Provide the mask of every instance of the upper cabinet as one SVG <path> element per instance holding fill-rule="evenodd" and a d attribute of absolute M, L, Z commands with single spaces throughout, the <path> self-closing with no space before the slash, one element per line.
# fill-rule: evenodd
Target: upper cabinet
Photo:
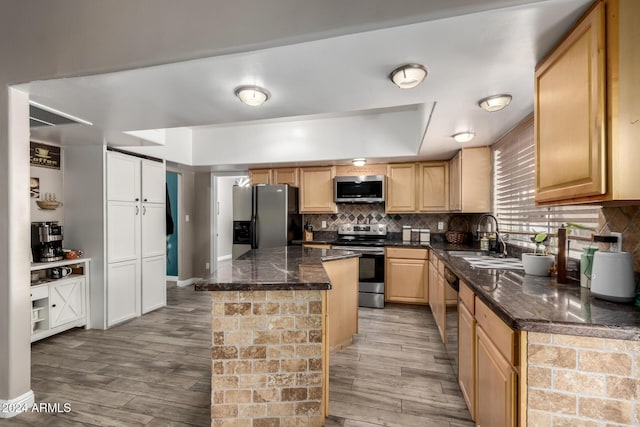
<path fill-rule="evenodd" d="M 266 184 L 272 184 L 272 169 L 255 169 L 249 171 L 249 177 L 251 185 Z"/>
<path fill-rule="evenodd" d="M 300 192 L 299 196 L 300 200 L 300 213 L 333 213 L 337 212 L 337 208 L 334 202 L 333 191 L 333 179 L 335 176 L 335 166 L 329 166 L 325 167 L 316 167 L 300 168 L 299 174 Z"/>
<path fill-rule="evenodd" d="M 452 211 L 458 211 L 468 213 L 482 213 L 491 211 L 491 177 L 492 171 L 491 152 L 489 147 L 473 147 L 461 149 L 458 153 L 449 163 L 450 204 L 449 209 Z"/>
<path fill-rule="evenodd" d="M 142 159 L 141 162 L 142 189 L 142 203 L 160 203 L 164 204 L 166 201 L 166 172 L 164 163 L 150 160 Z"/>
<path fill-rule="evenodd" d="M 537 66 L 535 77 L 536 203 L 555 204 L 640 200 L 640 168 L 636 166 L 640 153 L 640 146 L 636 143 L 640 138 L 640 76 L 640 29 L 636 22 L 640 12 L 640 3 L 635 0 L 601 0 L 590 9 L 548 57 Z"/>
<path fill-rule="evenodd" d="M 418 201 L 417 210 L 421 212 L 444 212 L 449 210 L 449 167 L 448 162 L 426 162 L 417 164 L 418 170 Z"/>
<path fill-rule="evenodd" d="M 298 168 L 280 168 L 272 170 L 272 184 L 288 184 L 289 186 L 298 187 L 299 183 L 298 175 L 299 177 L 299 172 Z"/>
<path fill-rule="evenodd" d="M 141 179 L 140 158 L 135 157 L 112 151 L 107 152 L 108 157 L 106 178 L 107 180 L 107 199 L 111 201 L 136 202 L 140 202 L 140 185 Z"/>
<path fill-rule="evenodd" d="M 412 212 L 416 211 L 416 163 L 400 163 L 398 164 L 389 164 L 387 170 L 387 191 L 385 207 L 385 211 L 391 213 Z"/>

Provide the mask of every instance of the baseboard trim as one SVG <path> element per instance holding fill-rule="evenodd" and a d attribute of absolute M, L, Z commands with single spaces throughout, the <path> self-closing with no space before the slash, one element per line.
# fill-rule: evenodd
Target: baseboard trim
<path fill-rule="evenodd" d="M 177 286 L 180 287 L 184 287 L 189 286 L 201 280 L 200 278 L 189 278 L 191 279 L 183 280 L 178 280 L 177 282 Z"/>
<path fill-rule="evenodd" d="M 29 391 L 18 397 L 17 398 L 8 400 L 0 399 L 0 419 L 5 418 L 11 418 L 16 416 L 21 413 L 29 410 L 34 405 L 35 401 L 33 390 L 29 390 Z"/>
<path fill-rule="evenodd" d="M 221 256 L 217 258 L 217 261 L 223 261 L 232 259 L 232 254 L 228 254 L 228 255 Z"/>
<path fill-rule="evenodd" d="M 179 277 L 177 276 L 165 276 L 166 281 L 177 281 L 175 282 L 179 281 Z"/>

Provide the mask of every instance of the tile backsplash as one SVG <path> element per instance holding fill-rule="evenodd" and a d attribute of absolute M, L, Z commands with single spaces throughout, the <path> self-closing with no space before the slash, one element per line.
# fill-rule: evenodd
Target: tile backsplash
<path fill-rule="evenodd" d="M 438 213 L 432 214 L 385 214 L 384 204 L 338 204 L 338 212 L 334 214 L 310 214 L 304 215 L 303 221 L 311 224 L 314 230 L 321 231 L 337 231 L 339 225 L 347 223 L 374 224 L 386 224 L 389 233 L 402 232 L 402 226 L 408 225 L 417 228 L 428 228 L 433 233 L 442 233 L 451 229 L 457 231 L 473 231 L 481 214 Z M 442 222 L 444 226 L 443 230 L 438 230 L 438 222 Z M 322 221 L 326 221 L 327 227 L 322 229 Z"/>
<path fill-rule="evenodd" d="M 610 232 L 618 232 L 622 233 L 622 250 L 632 254 L 634 262 L 634 271 L 640 271 L 640 205 L 630 205 L 632 206 L 614 207 L 603 207 L 600 212 L 598 234 L 602 234 L 606 235 Z"/>

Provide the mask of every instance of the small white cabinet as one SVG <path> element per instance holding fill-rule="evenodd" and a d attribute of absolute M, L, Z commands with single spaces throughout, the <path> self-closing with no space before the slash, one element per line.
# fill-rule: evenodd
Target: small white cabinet
<path fill-rule="evenodd" d="M 107 209 L 107 262 L 110 263 L 134 260 L 140 256 L 140 207 L 137 203 L 114 201 L 109 201 Z"/>
<path fill-rule="evenodd" d="M 142 312 L 143 314 L 161 307 L 165 305 L 166 301 L 166 286 L 157 286 L 157 283 L 165 283 L 165 275 L 166 269 L 165 262 L 165 258 L 161 256 L 162 257 L 143 258 L 142 263 Z"/>
<path fill-rule="evenodd" d="M 143 204 L 142 208 L 141 217 L 142 225 L 141 242 L 142 258 L 164 256 L 166 252 L 166 213 L 164 204 Z"/>
<path fill-rule="evenodd" d="M 76 279 L 69 279 L 59 283 L 50 283 L 49 288 L 50 316 L 50 325 L 52 329 L 66 323 L 75 321 L 81 319 L 85 316 L 85 281 L 83 277 Z"/>
<path fill-rule="evenodd" d="M 141 159 L 121 153 L 108 151 L 107 170 L 106 176 L 107 178 L 107 199 L 111 201 L 140 202 L 140 186 L 141 174 L 140 163 Z"/>
<path fill-rule="evenodd" d="M 143 159 L 141 163 L 142 189 L 142 203 L 151 203 L 164 204 L 166 201 L 166 188 L 165 184 L 166 180 L 165 173 L 165 165 L 162 163 Z"/>
<path fill-rule="evenodd" d="M 32 276 L 38 276 L 32 279 L 30 290 L 31 310 L 32 342 L 45 338 L 75 327 L 87 326 L 88 310 L 89 269 L 90 259 L 86 258 L 72 260 L 66 260 L 47 263 L 34 263 L 31 267 Z M 60 279 L 50 279 L 51 268 L 72 268 L 72 273 Z"/>

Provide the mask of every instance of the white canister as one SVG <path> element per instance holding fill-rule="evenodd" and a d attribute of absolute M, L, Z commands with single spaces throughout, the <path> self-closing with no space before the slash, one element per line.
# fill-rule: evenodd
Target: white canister
<path fill-rule="evenodd" d="M 402 240 L 406 242 L 409 242 L 411 239 L 411 226 L 403 226 L 402 229 Z"/>
<path fill-rule="evenodd" d="M 420 232 L 420 242 L 423 243 L 429 243 L 430 241 L 430 229 L 421 229 Z"/>
<path fill-rule="evenodd" d="M 591 280 L 591 292 L 593 296 L 605 300 L 624 303 L 635 301 L 635 287 L 632 255 L 626 252 L 596 251 L 594 256 Z"/>

